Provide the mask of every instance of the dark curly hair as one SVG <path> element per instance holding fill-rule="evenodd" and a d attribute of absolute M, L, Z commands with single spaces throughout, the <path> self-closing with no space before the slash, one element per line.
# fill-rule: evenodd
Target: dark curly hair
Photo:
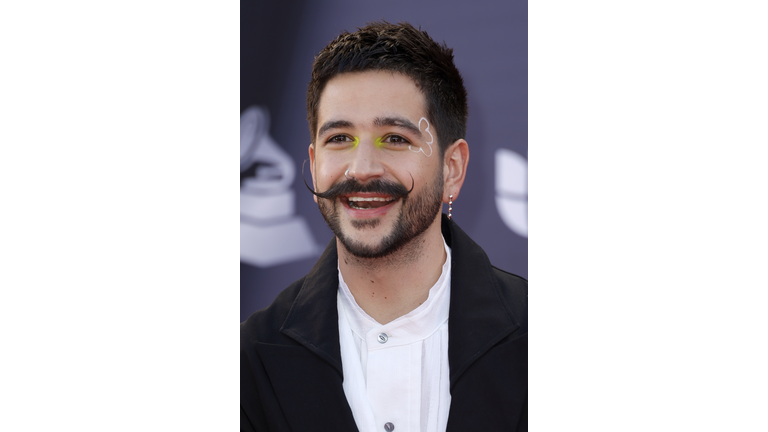
<path fill-rule="evenodd" d="M 405 22 L 396 25 L 385 22 L 372 22 L 352 33 L 343 32 L 316 56 L 312 68 L 312 77 L 308 87 L 307 100 L 308 122 L 313 143 L 317 132 L 317 112 L 322 91 L 329 80 L 339 74 L 372 70 L 386 70 L 401 73 L 410 77 L 425 96 L 427 119 L 435 126 L 441 156 L 450 144 L 465 137 L 468 112 L 467 95 L 462 78 L 453 61 L 453 49 L 437 43 L 425 32 Z"/>

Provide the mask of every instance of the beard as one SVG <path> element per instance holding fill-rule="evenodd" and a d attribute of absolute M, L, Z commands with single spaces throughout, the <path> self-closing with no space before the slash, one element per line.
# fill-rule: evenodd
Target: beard
<path fill-rule="evenodd" d="M 433 183 L 427 186 L 424 191 L 418 194 L 408 193 L 393 194 L 402 201 L 400 212 L 390 233 L 386 235 L 378 244 L 368 245 L 350 238 L 341 227 L 340 215 L 341 205 L 336 198 L 318 198 L 318 204 L 321 214 L 332 231 L 349 253 L 358 258 L 380 258 L 392 255 L 419 237 L 431 226 L 442 207 L 443 179 L 439 172 Z M 405 187 L 397 183 L 375 180 L 364 185 L 354 180 L 347 180 L 344 189 L 348 192 L 377 192 L 388 193 L 393 190 L 406 191 Z M 381 219 L 372 219 L 356 220 L 352 219 L 350 223 L 354 229 L 359 230 L 375 228 L 381 224 Z"/>

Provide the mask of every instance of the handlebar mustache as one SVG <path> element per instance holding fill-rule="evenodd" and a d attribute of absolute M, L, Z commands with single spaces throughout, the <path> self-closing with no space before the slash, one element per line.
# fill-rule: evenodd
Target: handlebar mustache
<path fill-rule="evenodd" d="M 320 198 L 331 199 L 335 199 L 342 195 L 347 195 L 360 192 L 377 193 L 388 195 L 396 199 L 405 198 L 414 190 L 415 182 L 411 174 L 412 186 L 410 190 L 406 189 L 403 185 L 392 181 L 377 179 L 362 183 L 355 179 L 353 180 L 346 179 L 333 185 L 324 192 L 319 192 L 310 187 L 304 177 L 304 169 L 306 159 L 302 165 L 302 178 L 307 189 L 314 195 Z"/>

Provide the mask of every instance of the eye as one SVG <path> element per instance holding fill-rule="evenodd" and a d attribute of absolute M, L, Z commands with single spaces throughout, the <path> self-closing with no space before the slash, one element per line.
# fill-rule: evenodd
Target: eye
<path fill-rule="evenodd" d="M 334 135 L 327 140 L 328 143 L 338 143 L 347 142 L 351 142 L 354 140 L 350 137 L 345 135 Z"/>
<path fill-rule="evenodd" d="M 397 145 L 406 145 L 411 143 L 405 138 L 399 135 L 390 135 L 381 140 L 385 143 Z"/>
<path fill-rule="evenodd" d="M 358 138 L 350 136 L 346 134 L 338 134 L 329 137 L 326 141 L 325 145 L 334 148 L 339 148 L 339 149 L 351 147 L 353 148 L 356 147 L 359 142 Z"/>

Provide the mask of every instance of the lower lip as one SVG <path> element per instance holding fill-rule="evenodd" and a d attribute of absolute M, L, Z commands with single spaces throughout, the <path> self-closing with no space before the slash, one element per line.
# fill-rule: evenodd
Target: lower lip
<path fill-rule="evenodd" d="M 364 219 L 365 218 L 372 218 L 381 216 L 387 213 L 399 200 L 395 200 L 386 205 L 373 209 L 357 209 L 350 207 L 348 201 L 344 200 L 343 199 L 342 204 L 348 215 L 354 218 Z"/>

